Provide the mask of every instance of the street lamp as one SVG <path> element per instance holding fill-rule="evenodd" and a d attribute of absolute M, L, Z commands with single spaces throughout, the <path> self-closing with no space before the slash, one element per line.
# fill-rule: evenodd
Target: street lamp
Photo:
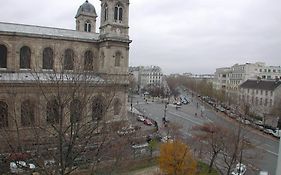
<path fill-rule="evenodd" d="M 164 122 L 164 125 L 167 120 L 166 119 L 167 105 L 169 103 L 165 103 L 164 110 L 164 117 L 162 118 L 163 124 Z"/>
<path fill-rule="evenodd" d="M 278 158 L 276 171 L 276 175 L 281 175 L 281 138 L 280 136 L 279 143 L 279 147 Z"/>

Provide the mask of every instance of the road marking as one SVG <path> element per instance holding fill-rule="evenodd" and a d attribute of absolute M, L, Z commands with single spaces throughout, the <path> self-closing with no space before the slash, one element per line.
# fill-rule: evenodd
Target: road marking
<path fill-rule="evenodd" d="M 192 119 L 187 118 L 175 113 L 169 112 L 167 112 L 173 115 L 177 116 L 183 119 L 188 120 L 195 124 L 200 125 L 204 124 L 202 123 L 197 122 L 195 121 L 190 120 Z"/>
<path fill-rule="evenodd" d="M 269 150 L 266 149 L 261 146 L 257 146 L 257 148 L 258 148 L 272 154 L 276 156 L 278 156 L 278 154 Z"/>

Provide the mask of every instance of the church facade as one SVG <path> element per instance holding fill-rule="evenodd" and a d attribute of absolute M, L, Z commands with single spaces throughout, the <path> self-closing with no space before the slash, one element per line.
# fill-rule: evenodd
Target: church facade
<path fill-rule="evenodd" d="M 101 8 L 99 33 L 96 32 L 96 20 L 97 16 L 95 8 L 91 3 L 86 0 L 79 8 L 75 17 L 76 21 L 76 30 L 72 30 L 28 25 L 7 23 L 0 22 L 0 127 L 1 137 L 9 132 L 25 133 L 21 138 L 26 138 L 28 134 L 34 127 L 51 126 L 61 123 L 64 125 L 78 121 L 99 120 L 103 120 L 107 122 L 125 120 L 127 119 L 126 105 L 127 101 L 129 46 L 130 43 L 128 22 L 129 18 L 129 0 L 101 0 Z M 57 116 L 63 116 L 59 119 Z"/>

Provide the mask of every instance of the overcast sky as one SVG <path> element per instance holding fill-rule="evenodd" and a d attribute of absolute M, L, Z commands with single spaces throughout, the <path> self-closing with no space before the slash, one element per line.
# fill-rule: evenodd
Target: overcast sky
<path fill-rule="evenodd" d="M 161 67 L 166 74 L 187 72 L 198 73 L 214 73 L 216 68 L 230 66 L 236 63 L 242 64 L 248 62 L 266 62 L 267 65 L 277 66 L 281 65 L 281 0 L 130 0 L 130 37 L 133 41 L 131 45 L 130 54 L 130 65 L 134 66 L 143 65 L 157 65 Z M 78 8 L 85 0 L 1 0 L 0 13 L 0 21 L 18 23 L 64 28 L 75 29 L 75 21 L 74 17 Z M 88 0 L 94 5 L 99 16 L 100 10 L 100 0 Z"/>

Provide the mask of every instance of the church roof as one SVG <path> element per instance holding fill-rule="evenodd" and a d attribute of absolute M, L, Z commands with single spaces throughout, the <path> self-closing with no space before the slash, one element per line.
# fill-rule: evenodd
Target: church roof
<path fill-rule="evenodd" d="M 81 15 L 93 16 L 97 16 L 95 8 L 92 4 L 88 2 L 88 0 L 86 0 L 86 2 L 83 3 L 79 8 L 75 17 L 76 18 L 80 16 Z"/>
<path fill-rule="evenodd" d="M 36 83 L 52 83 L 60 81 L 62 81 L 66 83 L 70 83 L 74 81 L 77 82 L 82 81 L 80 82 L 86 83 L 97 84 L 101 84 L 105 83 L 105 80 L 99 76 L 90 74 L 89 75 L 85 74 L 84 73 L 82 77 L 81 74 L 69 73 L 59 74 L 61 73 L 48 73 L 46 72 L 40 73 L 20 72 L 18 73 L 0 73 L 0 80 L 1 84 L 10 83 L 26 83 L 31 82 Z"/>
<path fill-rule="evenodd" d="M 267 90 L 273 91 L 278 87 L 281 85 L 281 81 L 277 81 L 271 80 L 273 81 L 265 80 L 248 80 L 246 81 L 240 85 L 240 88 L 249 89 Z"/>
<path fill-rule="evenodd" d="M 9 23 L 0 22 L 0 34 L 3 33 L 13 35 L 24 36 L 28 36 L 45 38 L 66 39 L 75 40 L 92 41 L 96 41 L 100 38 L 98 33 L 82 32 L 80 32 L 75 30 L 56 28 L 46 27 L 30 25 L 19 24 Z"/>

